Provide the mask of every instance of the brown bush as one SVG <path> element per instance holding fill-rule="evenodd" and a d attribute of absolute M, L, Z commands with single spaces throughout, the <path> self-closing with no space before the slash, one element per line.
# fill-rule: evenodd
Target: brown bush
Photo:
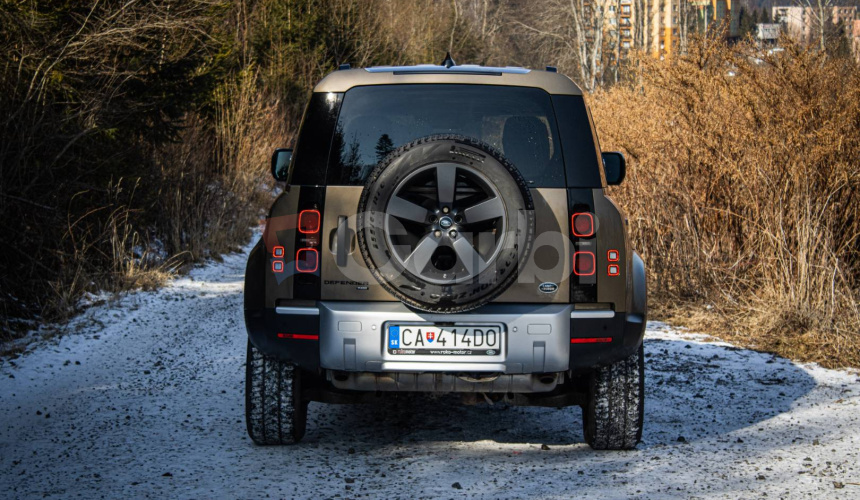
<path fill-rule="evenodd" d="M 636 83 L 593 94 L 591 105 L 604 150 L 619 149 L 627 153 L 629 166 L 627 182 L 618 189 L 624 206 L 629 212 L 633 237 L 649 266 L 652 303 L 663 307 L 683 304 L 712 305 L 714 314 L 674 313 L 699 326 L 717 327 L 723 334 L 784 355 L 834 365 L 860 365 L 860 312 L 858 308 L 860 268 L 858 241 L 860 230 L 860 68 L 850 60 L 835 58 L 783 41 L 784 51 L 769 53 L 746 43 L 729 48 L 715 39 L 695 39 L 688 54 L 666 63 L 645 56 L 636 61 L 640 69 Z"/>

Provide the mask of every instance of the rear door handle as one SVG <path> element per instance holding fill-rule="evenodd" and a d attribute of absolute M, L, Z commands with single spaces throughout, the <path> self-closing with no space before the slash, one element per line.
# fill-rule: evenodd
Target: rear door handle
<path fill-rule="evenodd" d="M 338 267 L 345 267 L 347 264 L 347 259 L 349 247 L 348 238 L 349 240 L 348 218 L 345 216 L 338 216 L 336 240 L 337 245 L 336 252 L 336 262 Z"/>

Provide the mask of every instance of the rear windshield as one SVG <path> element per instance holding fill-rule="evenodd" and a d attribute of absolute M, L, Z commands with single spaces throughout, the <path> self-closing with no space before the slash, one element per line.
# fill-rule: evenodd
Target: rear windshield
<path fill-rule="evenodd" d="M 390 152 L 402 145 L 419 138 L 434 134 L 458 134 L 480 139 L 501 151 L 519 170 L 531 187 L 565 187 L 565 171 L 558 129 L 551 99 L 545 91 L 533 88 L 474 85 L 421 85 L 389 85 L 358 87 L 348 90 L 344 96 L 331 147 L 328 183 L 340 185 L 362 185 L 373 167 Z"/>

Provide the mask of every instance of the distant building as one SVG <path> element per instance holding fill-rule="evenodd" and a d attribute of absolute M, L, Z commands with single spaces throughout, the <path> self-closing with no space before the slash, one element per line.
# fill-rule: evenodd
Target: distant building
<path fill-rule="evenodd" d="M 618 41 L 619 51 L 623 58 L 634 46 L 634 41 L 633 37 L 635 13 L 633 6 L 632 0 L 605 0 L 609 3 L 604 8 L 605 14 L 604 29 L 608 31 L 614 41 Z"/>
<path fill-rule="evenodd" d="M 772 9 L 772 18 L 776 23 L 780 24 L 788 35 L 797 40 L 807 41 L 811 39 L 814 16 L 811 8 L 799 6 L 774 6 Z"/>
<path fill-rule="evenodd" d="M 586 4 L 595 1 L 602 5 L 604 14 L 604 30 L 612 44 L 617 42 L 617 52 L 623 59 L 632 48 L 640 48 L 659 58 L 671 57 L 684 48 L 680 45 L 690 31 L 705 32 L 712 28 L 719 26 L 727 26 L 727 36 L 731 38 L 739 35 L 739 0 L 585 0 Z"/>
<path fill-rule="evenodd" d="M 719 26 L 727 26 L 727 37 L 737 37 L 739 33 L 739 0 L 634 0 L 620 0 L 620 16 L 629 18 L 627 25 L 621 27 L 622 45 L 626 35 L 631 47 L 640 44 L 643 49 L 660 58 L 670 57 L 682 50 L 681 43 L 691 31 L 705 32 Z M 636 33 L 637 28 L 642 33 Z M 629 30 L 623 29 L 629 26 Z"/>
<path fill-rule="evenodd" d="M 696 7 L 696 26 L 698 31 L 705 32 L 716 26 L 722 27 L 727 24 L 727 36 L 730 38 L 735 38 L 739 36 L 739 18 L 740 12 L 738 0 L 735 0 L 735 8 L 732 8 L 732 0 L 694 0 L 690 3 Z"/>
<path fill-rule="evenodd" d="M 850 32 L 851 40 L 851 48 L 852 54 L 856 62 L 860 65 L 860 19 L 855 19 L 852 23 L 852 28 Z"/>
<path fill-rule="evenodd" d="M 850 27 L 857 16 L 857 6 L 833 6 L 831 21 L 834 24 L 845 23 L 845 25 Z"/>
<path fill-rule="evenodd" d="M 818 16 L 815 8 L 798 6 L 773 6 L 772 11 L 773 20 L 781 25 L 789 36 L 804 43 L 810 43 L 818 34 Z M 832 24 L 844 23 L 849 34 L 853 31 L 853 24 L 857 16 L 857 6 L 832 6 L 825 12 L 829 17 L 828 22 Z"/>
<path fill-rule="evenodd" d="M 779 38 L 781 29 L 779 23 L 758 23 L 756 26 L 756 39 L 766 42 L 774 42 Z"/>

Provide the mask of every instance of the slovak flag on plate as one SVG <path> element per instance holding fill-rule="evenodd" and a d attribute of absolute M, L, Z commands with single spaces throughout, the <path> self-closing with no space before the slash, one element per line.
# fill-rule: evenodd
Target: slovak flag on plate
<path fill-rule="evenodd" d="M 426 340 L 430 343 L 432 343 L 435 339 L 435 332 L 431 331 L 427 331 L 426 336 Z"/>

